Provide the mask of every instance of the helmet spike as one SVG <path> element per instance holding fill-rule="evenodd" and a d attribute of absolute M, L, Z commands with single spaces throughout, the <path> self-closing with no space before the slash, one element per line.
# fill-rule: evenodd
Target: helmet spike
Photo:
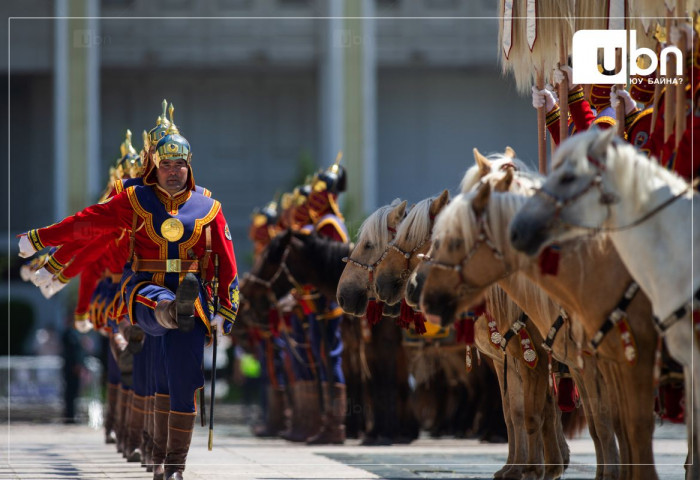
<path fill-rule="evenodd" d="M 161 114 L 162 119 L 166 119 L 166 113 L 168 105 L 168 103 L 166 99 L 163 99 L 162 104 L 162 116 Z"/>
<path fill-rule="evenodd" d="M 146 150 L 150 147 L 148 138 L 148 134 L 145 129 L 144 131 L 143 129 L 142 136 L 143 146 L 144 150 Z"/>
<path fill-rule="evenodd" d="M 173 115 L 174 111 L 174 107 L 172 103 L 170 103 L 170 105 L 168 109 L 170 123 L 174 125 Z"/>

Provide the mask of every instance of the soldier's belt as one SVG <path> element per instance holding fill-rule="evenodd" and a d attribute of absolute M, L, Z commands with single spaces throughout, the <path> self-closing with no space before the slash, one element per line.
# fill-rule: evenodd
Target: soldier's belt
<path fill-rule="evenodd" d="M 133 271 L 137 272 L 142 271 L 160 273 L 185 273 L 190 272 L 195 273 L 199 273 L 200 269 L 199 260 L 183 260 L 179 259 L 165 260 L 161 260 L 141 259 L 135 258 L 132 267 Z"/>

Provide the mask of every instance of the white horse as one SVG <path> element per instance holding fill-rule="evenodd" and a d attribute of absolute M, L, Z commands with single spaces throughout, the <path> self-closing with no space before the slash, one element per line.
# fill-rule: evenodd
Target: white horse
<path fill-rule="evenodd" d="M 697 294 L 700 281 L 700 257 L 691 256 L 693 247 L 700 244 L 700 229 L 693 229 L 693 224 L 700 225 L 700 210 L 693 209 L 693 202 L 699 197 L 686 181 L 652 161 L 633 146 L 614 137 L 614 132 L 594 129 L 571 137 L 558 148 L 553 161 L 553 171 L 536 195 L 528 200 L 513 220 L 510 227 L 510 238 L 514 247 L 528 254 L 536 254 L 544 244 L 588 234 L 602 233 L 609 235 L 625 265 L 651 301 L 655 318 L 666 334 L 665 338 L 670 354 L 684 366 L 686 383 L 686 405 L 690 406 L 687 425 L 689 447 L 687 473 L 688 478 L 699 478 L 699 473 L 697 414 L 700 397 L 700 369 L 692 369 L 693 355 L 700 353 L 692 321 L 692 310 L 698 308 Z"/>

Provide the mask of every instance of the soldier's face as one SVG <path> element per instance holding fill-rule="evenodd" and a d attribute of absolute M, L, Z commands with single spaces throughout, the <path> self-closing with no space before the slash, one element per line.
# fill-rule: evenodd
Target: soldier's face
<path fill-rule="evenodd" d="M 183 189 L 186 183 L 188 174 L 187 162 L 183 159 L 162 159 L 157 170 L 157 178 L 159 186 L 172 194 L 176 193 Z"/>

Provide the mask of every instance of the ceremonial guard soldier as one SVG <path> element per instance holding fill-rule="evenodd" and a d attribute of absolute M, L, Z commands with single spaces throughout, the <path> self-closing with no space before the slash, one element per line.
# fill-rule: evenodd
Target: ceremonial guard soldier
<path fill-rule="evenodd" d="M 342 444 L 345 440 L 345 425 L 347 398 L 341 358 L 343 349 L 343 344 L 341 334 L 342 310 L 334 300 L 317 294 L 317 298 L 308 302 L 311 347 L 315 358 L 319 359 L 322 366 L 318 371 L 323 384 L 323 413 L 321 430 L 307 440 L 307 444 Z M 334 165 L 317 175 L 313 181 L 307 204 L 314 231 L 318 235 L 341 242 L 348 242 L 348 234 L 337 201 L 338 194 L 346 190 L 346 176 L 344 168 L 339 165 L 341 155 L 339 154 Z"/>
<path fill-rule="evenodd" d="M 238 306 L 238 280 L 231 236 L 219 203 L 196 192 L 191 164 L 190 145 L 172 123 L 156 146 L 151 171 L 147 173 L 142 186 L 132 186 L 101 204 L 91 206 L 57 224 L 30 232 L 20 237 L 20 255 L 26 257 L 47 246 L 88 240 L 122 229 L 130 229 L 130 262 L 125 266 L 121 289 L 129 319 L 153 336 L 162 336 L 170 398 L 164 478 L 181 479 L 196 417 L 195 392 L 204 385 L 201 368 L 205 335 L 213 324 L 230 334 Z M 154 470 L 154 478 L 161 477 L 159 472 Z M 213 292 L 212 285 L 218 285 L 218 290 Z"/>

